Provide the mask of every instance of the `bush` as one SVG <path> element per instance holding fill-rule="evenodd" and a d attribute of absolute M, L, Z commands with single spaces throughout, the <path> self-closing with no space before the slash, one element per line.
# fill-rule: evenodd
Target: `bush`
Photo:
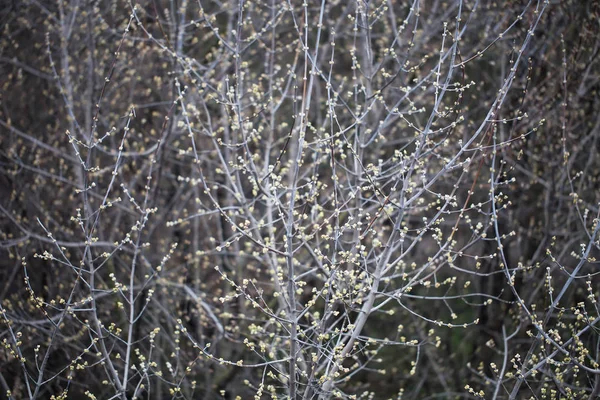
<path fill-rule="evenodd" d="M 7 398 L 184 399 L 394 399 L 459 398 L 514 399 L 596 398 L 600 393 L 599 223 L 600 131 L 599 4 L 583 1 L 319 1 L 145 1 L 28 1 L 3 4 L 0 43 L 0 173 L 1 319 L 0 383 Z"/>

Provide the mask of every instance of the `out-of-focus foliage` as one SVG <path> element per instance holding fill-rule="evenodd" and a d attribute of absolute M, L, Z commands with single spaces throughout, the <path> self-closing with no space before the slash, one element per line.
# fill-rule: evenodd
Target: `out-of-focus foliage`
<path fill-rule="evenodd" d="M 600 5 L 595 1 L 341 0 L 150 0 L 138 3 L 120 0 L 14 0 L 1 3 L 0 18 L 0 397 L 46 399 L 359 399 L 483 398 L 488 399 L 594 399 L 600 396 L 599 222 L 600 132 Z"/>

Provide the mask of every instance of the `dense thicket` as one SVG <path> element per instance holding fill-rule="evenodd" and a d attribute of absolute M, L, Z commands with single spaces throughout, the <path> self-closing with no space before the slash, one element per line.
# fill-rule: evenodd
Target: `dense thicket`
<path fill-rule="evenodd" d="M 122 0 L 2 1 L 0 18 L 0 398 L 67 399 L 387 399 L 464 398 L 507 399 L 594 399 L 600 396 L 599 220 L 600 134 L 600 6 L 596 1 L 360 0 L 149 0 L 138 3 Z"/>

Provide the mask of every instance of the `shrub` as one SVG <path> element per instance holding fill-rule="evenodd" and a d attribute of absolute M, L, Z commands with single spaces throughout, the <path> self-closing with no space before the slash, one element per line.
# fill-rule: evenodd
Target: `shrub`
<path fill-rule="evenodd" d="M 0 385 L 6 398 L 185 399 L 475 398 L 498 399 L 595 398 L 600 395 L 600 310 L 598 306 L 599 202 L 599 7 L 594 2 L 564 1 L 313 1 L 121 1 L 27 1 L 3 5 L 1 45 L 0 173 L 1 319 Z"/>

